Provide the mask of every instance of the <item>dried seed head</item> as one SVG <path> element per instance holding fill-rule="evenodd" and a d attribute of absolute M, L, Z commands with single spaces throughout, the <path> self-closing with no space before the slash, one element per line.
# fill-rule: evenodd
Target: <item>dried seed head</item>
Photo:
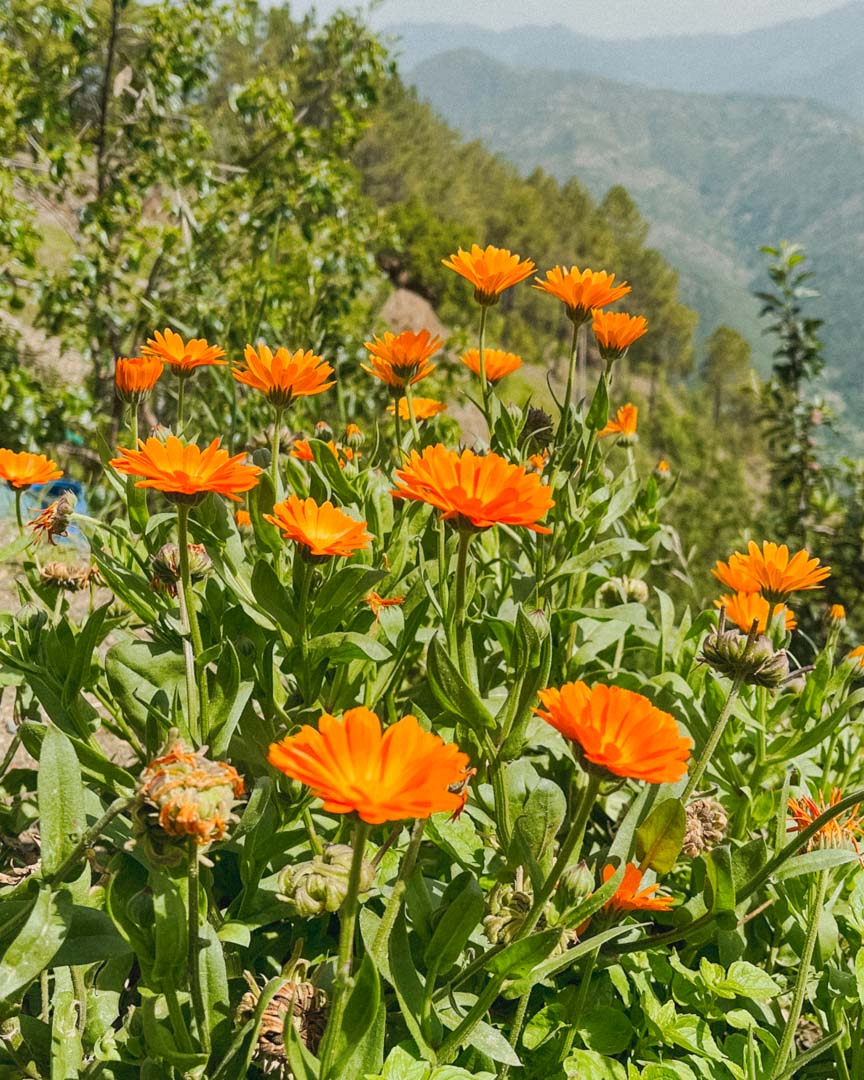
<path fill-rule="evenodd" d="M 55 544 L 54 537 L 59 536 L 64 537 L 68 535 L 68 526 L 77 501 L 75 494 L 67 489 L 59 498 L 41 511 L 27 526 L 33 529 L 35 543 L 39 543 L 44 536 L 53 547 Z"/>
<path fill-rule="evenodd" d="M 785 650 L 776 650 L 767 635 L 757 634 L 752 629 L 749 635 L 736 630 L 725 630 L 725 609 L 721 609 L 721 619 L 717 629 L 712 631 L 703 642 L 702 660 L 720 674 L 730 678 L 742 678 L 745 683 L 776 689 L 789 677 L 789 663 Z"/>
<path fill-rule="evenodd" d="M 297 914 L 303 917 L 311 917 L 325 912 L 335 912 L 339 910 L 347 893 L 353 850 L 350 845 L 327 845 L 323 854 L 305 862 L 284 868 L 280 880 L 280 898 L 290 905 Z M 376 875 L 376 869 L 371 862 L 364 860 L 361 869 L 359 892 L 368 892 L 373 886 Z"/>
<path fill-rule="evenodd" d="M 263 1013 L 255 1056 L 264 1073 L 278 1073 L 286 1080 L 294 1080 L 286 1059 L 283 1035 L 286 1017 L 290 1014 L 292 1022 L 301 1040 L 312 1054 L 316 1054 L 326 1026 L 329 1009 L 326 994 L 310 982 L 289 978 L 273 997 Z M 251 988 L 243 996 L 239 1004 L 237 1018 L 242 1024 L 254 1014 L 260 995 L 260 991 L 251 976 L 246 976 Z"/>
<path fill-rule="evenodd" d="M 797 1024 L 795 1034 L 795 1041 L 796 1047 L 799 1053 L 804 1053 L 813 1048 L 824 1036 L 822 1028 L 813 1018 L 807 1017 L 800 1017 Z"/>
<path fill-rule="evenodd" d="M 521 450 L 532 454 L 541 452 L 550 446 L 553 438 L 553 422 L 550 415 L 540 408 L 530 407 L 526 412 L 523 426 L 518 438 L 518 445 Z"/>
<path fill-rule="evenodd" d="M 512 884 L 498 884 L 491 891 L 488 901 L 488 914 L 483 920 L 484 931 L 491 944 L 508 944 L 513 938 L 523 924 L 533 903 L 533 893 L 527 883 L 521 889 Z M 545 926 L 545 919 L 543 915 L 538 922 L 538 928 Z"/>
<path fill-rule="evenodd" d="M 167 543 L 152 557 L 151 566 L 153 573 L 151 588 L 167 593 L 172 596 L 177 596 L 177 584 L 181 578 L 179 548 L 175 543 Z M 211 570 L 213 564 L 203 544 L 188 544 L 190 576 L 193 583 L 203 580 Z"/>
<path fill-rule="evenodd" d="M 226 762 L 212 762 L 202 752 L 188 750 L 180 739 L 175 738 L 164 753 L 144 768 L 139 785 L 140 808 L 136 820 L 138 834 L 151 835 L 157 826 L 162 833 L 174 839 L 194 838 L 197 844 L 204 846 L 223 838 L 233 816 L 232 811 L 236 801 L 245 793 L 243 780 L 234 768 Z M 164 837 L 159 836 L 154 850 L 161 855 Z"/>
<path fill-rule="evenodd" d="M 47 586 L 74 592 L 84 590 L 99 574 L 96 568 L 79 565 L 72 565 L 59 562 L 51 562 L 44 565 L 40 571 L 40 577 L 43 584 Z"/>
<path fill-rule="evenodd" d="M 723 840 L 728 823 L 726 811 L 722 804 L 711 798 L 695 800 L 686 807 L 686 818 L 687 824 L 682 851 L 688 858 L 695 858 L 704 851 L 713 848 Z"/>

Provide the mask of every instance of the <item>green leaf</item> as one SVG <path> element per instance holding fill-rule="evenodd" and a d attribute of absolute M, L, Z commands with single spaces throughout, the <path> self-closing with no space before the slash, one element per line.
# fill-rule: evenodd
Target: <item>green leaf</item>
<path fill-rule="evenodd" d="M 492 955 L 486 966 L 489 972 L 500 976 L 515 977 L 523 976 L 548 957 L 561 940 L 560 929 L 551 928 L 530 935 L 525 938 L 512 942 L 499 952 Z"/>
<path fill-rule="evenodd" d="M 564 1073 L 568 1080 L 627 1080 L 627 1075 L 623 1066 L 613 1059 L 605 1057 L 600 1054 L 590 1050 L 577 1050 L 572 1052 L 563 1063 Z"/>
<path fill-rule="evenodd" d="M 188 883 L 185 876 L 173 878 L 167 872 L 152 867 L 149 872 L 149 888 L 152 898 L 155 954 L 151 977 L 154 988 L 161 989 L 163 985 L 175 986 L 182 985 L 183 974 L 186 968 L 187 944 L 186 896 L 188 891 Z"/>
<path fill-rule="evenodd" d="M 858 861 L 859 857 L 853 850 L 834 849 L 808 851 L 790 859 L 776 870 L 772 876 L 775 881 L 782 881 L 797 876 L 829 869 L 851 862 Z"/>
<path fill-rule="evenodd" d="M 481 1020 L 475 1027 L 465 1042 L 493 1060 L 513 1066 L 521 1067 L 521 1061 L 500 1030 Z"/>
<path fill-rule="evenodd" d="M 677 1017 L 670 1023 L 663 1026 L 663 1036 L 664 1040 L 698 1055 L 704 1057 L 719 1061 L 727 1060 L 717 1046 L 714 1040 L 708 1023 L 703 1019 L 697 1016 L 689 1014 L 684 1014 Z"/>
<path fill-rule="evenodd" d="M 121 710 L 139 733 L 143 733 L 152 708 L 165 716 L 170 712 L 170 703 L 178 694 L 185 698 L 185 664 L 182 656 L 167 645 L 139 640 L 126 640 L 112 647 L 106 655 L 105 670 L 111 692 Z"/>
<path fill-rule="evenodd" d="M 399 1005 L 408 1030 L 424 1057 L 434 1060 L 434 1055 L 421 1030 L 418 1018 L 423 1015 L 425 992 L 411 953 L 404 911 L 400 911 L 393 928 L 388 945 L 389 969 Z M 432 1006 L 430 1037 L 436 1045 L 441 1035 L 441 1022 Z"/>
<path fill-rule="evenodd" d="M 209 715 L 211 730 L 209 743 L 211 756 L 217 758 L 226 754 L 232 737 L 254 688 L 254 683 L 250 681 L 241 682 L 240 664 L 235 650 L 230 640 L 224 640 L 222 649 L 217 666 L 215 684 L 211 697 Z"/>
<path fill-rule="evenodd" d="M 51 1049 L 51 1080 L 76 1080 L 80 1077 L 83 1057 L 83 1050 L 80 1030 L 78 1026 L 78 1005 L 70 971 L 65 967 L 58 967 L 55 971 L 52 998 Z"/>
<path fill-rule="evenodd" d="M 732 990 L 735 994 L 757 1001 L 766 1001 L 780 993 L 782 988 L 767 972 L 744 960 L 737 960 L 731 964 L 724 979 L 718 984 L 719 988 Z"/>
<path fill-rule="evenodd" d="M 24 924 L 0 957 L 0 1002 L 6 1001 L 15 996 L 52 963 L 53 959 L 66 938 L 71 923 L 69 896 L 64 892 L 56 894 L 44 885 L 38 892 L 32 908 Z"/>
<path fill-rule="evenodd" d="M 632 1023 L 627 1015 L 622 1010 L 602 1005 L 592 1009 L 581 1018 L 578 1024 L 579 1033 L 589 1049 L 605 1055 L 616 1055 L 624 1052 L 632 1041 L 634 1031 Z"/>
<path fill-rule="evenodd" d="M 199 937 L 204 944 L 199 953 L 199 965 L 204 993 L 205 1006 L 211 1034 L 212 1049 L 218 1060 L 230 1043 L 235 1025 L 230 996 L 225 959 L 221 943 L 214 929 L 206 920 L 199 929 Z"/>
<path fill-rule="evenodd" d="M 351 989 L 348 999 L 340 1031 L 336 1035 L 335 1063 L 334 1067 L 336 1075 L 341 1075 L 343 1066 L 361 1045 L 372 1028 L 378 1012 L 381 994 L 379 975 L 368 952 L 364 957 Z"/>
<path fill-rule="evenodd" d="M 299 628 L 293 603 L 285 587 L 279 579 L 271 564 L 262 558 L 255 564 L 251 579 L 251 590 L 258 605 L 277 625 L 282 627 L 294 641 L 298 640 Z"/>
<path fill-rule="evenodd" d="M 349 564 L 334 572 L 314 595 L 314 614 L 311 624 L 313 635 L 321 635 L 335 630 L 339 625 L 349 621 L 355 610 L 376 583 L 386 576 L 386 571 L 359 564 Z"/>
<path fill-rule="evenodd" d="M 71 659 L 64 684 L 63 693 L 64 701 L 68 704 L 81 689 L 87 680 L 96 647 L 102 638 L 102 628 L 111 605 L 107 603 L 91 613 L 76 640 L 74 652 Z"/>
<path fill-rule="evenodd" d="M 608 419 L 609 404 L 608 389 L 608 378 L 604 370 L 598 381 L 585 422 L 588 429 L 598 432 L 604 428 Z"/>
<path fill-rule="evenodd" d="M 71 852 L 85 827 L 84 792 L 78 759 L 70 740 L 56 727 L 48 726 L 41 747 L 37 785 L 40 825 L 42 868 L 43 876 L 49 877 L 55 873 Z"/>
<path fill-rule="evenodd" d="M 554 840 L 567 812 L 566 796 L 553 781 L 543 778 L 534 786 L 525 802 L 523 811 L 514 821 L 513 834 L 515 850 L 510 860 L 523 863 L 529 868 L 534 886 L 539 889 L 551 869 L 554 852 Z"/>
<path fill-rule="evenodd" d="M 465 871 L 454 878 L 445 891 L 440 908 L 436 914 L 437 920 L 434 932 L 424 953 L 424 964 L 430 971 L 445 972 L 457 961 L 471 934 L 479 924 L 485 912 L 485 900 L 483 891 L 470 871 Z"/>
<path fill-rule="evenodd" d="M 331 662 L 338 663 L 356 660 L 370 660 L 381 662 L 388 660 L 392 654 L 388 649 L 374 638 L 364 634 L 352 632 L 335 632 L 311 639 L 309 643 L 309 653 L 320 659 L 325 658 Z"/>
<path fill-rule="evenodd" d="M 626 537 L 616 537 L 590 545 L 583 551 L 558 564 L 541 583 L 545 587 L 560 579 L 588 569 L 597 563 L 617 555 L 645 550 L 644 545 L 633 539 Z"/>
<path fill-rule="evenodd" d="M 101 910 L 76 904 L 71 906 L 69 913 L 70 920 L 69 934 L 54 958 L 54 966 L 75 966 L 101 962 L 117 957 L 130 955 L 130 950 L 126 941 L 117 931 L 107 913 Z"/>
<path fill-rule="evenodd" d="M 732 875 L 730 850 L 728 845 L 721 845 L 703 853 L 702 858 L 706 868 L 705 903 L 708 911 L 712 912 L 719 927 L 728 930 L 733 929 L 737 926 L 736 905 L 736 893 Z"/>
<path fill-rule="evenodd" d="M 679 799 L 670 798 L 658 804 L 636 831 L 636 857 L 643 869 L 647 867 L 662 875 L 668 873 L 673 869 L 682 848 L 687 825 L 686 813 L 683 805 Z"/>
<path fill-rule="evenodd" d="M 464 721 L 473 731 L 495 728 L 495 720 L 476 692 L 466 681 L 447 653 L 446 648 L 440 637 L 436 636 L 430 641 L 427 662 L 427 674 L 430 687 L 439 704 L 450 713 Z"/>
<path fill-rule="evenodd" d="M 130 794 L 135 788 L 136 782 L 131 773 L 110 761 L 100 752 L 94 749 L 87 743 L 72 736 L 66 736 L 76 752 L 84 776 L 90 781 L 114 794 Z M 23 744 L 30 754 L 38 760 L 41 755 L 41 747 L 48 729 L 45 724 L 31 721 L 24 721 L 19 728 Z"/>

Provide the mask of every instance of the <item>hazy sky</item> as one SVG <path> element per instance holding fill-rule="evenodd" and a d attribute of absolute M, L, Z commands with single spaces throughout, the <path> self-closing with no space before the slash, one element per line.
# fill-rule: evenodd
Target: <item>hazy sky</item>
<path fill-rule="evenodd" d="M 562 23 L 586 34 L 605 37 L 641 37 L 657 35 L 711 33 L 734 33 L 797 18 L 816 15 L 845 5 L 850 0 L 605 0 L 601 5 L 594 0 L 379 0 L 371 20 L 377 26 L 406 21 L 470 22 L 501 29 L 518 25 Z M 324 16 L 340 7 L 356 8 L 358 3 L 344 0 L 294 0 L 293 7 L 298 12 L 314 7 Z"/>

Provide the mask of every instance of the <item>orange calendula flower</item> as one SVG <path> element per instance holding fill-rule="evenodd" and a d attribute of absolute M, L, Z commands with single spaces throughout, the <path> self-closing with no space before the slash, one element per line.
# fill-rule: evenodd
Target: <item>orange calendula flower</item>
<path fill-rule="evenodd" d="M 864 645 L 860 645 L 853 648 L 847 655 L 847 660 L 856 661 L 859 667 L 864 667 Z"/>
<path fill-rule="evenodd" d="M 14 488 L 19 489 L 39 484 L 49 483 L 63 476 L 63 471 L 59 469 L 55 463 L 43 454 L 35 454 L 23 451 L 17 452 L 7 449 L 0 449 L 0 480 L 5 480 Z"/>
<path fill-rule="evenodd" d="M 654 884 L 641 888 L 643 874 L 635 864 L 627 863 L 622 880 L 613 896 L 606 903 L 603 908 L 620 913 L 639 911 L 668 911 L 674 903 L 674 897 L 660 892 L 659 884 Z M 603 883 L 607 882 L 615 873 L 615 868 L 607 863 L 602 872 Z"/>
<path fill-rule="evenodd" d="M 730 556 L 728 564 L 719 560 L 712 573 L 720 582 L 738 592 L 761 592 L 766 600 L 776 602 L 783 601 L 794 592 L 811 590 L 824 587 L 820 583 L 830 576 L 830 567 L 820 566 L 819 559 L 811 556 L 807 550 L 800 550 L 790 557 L 788 546 L 764 541 L 761 548 L 755 542 L 750 541 L 747 555 L 736 552 Z"/>
<path fill-rule="evenodd" d="M 846 614 L 845 607 L 840 604 L 832 604 L 829 610 L 828 616 L 830 621 L 836 623 L 844 622 L 846 618 Z"/>
<path fill-rule="evenodd" d="M 370 354 L 371 367 L 362 366 L 364 371 L 380 379 L 395 389 L 403 389 L 407 385 L 413 385 L 430 374 L 435 366 L 427 361 L 440 350 L 443 343 L 439 337 L 433 337 L 427 329 L 418 332 L 404 331 L 397 335 L 387 332 L 382 339 L 375 337 L 372 342 L 365 342 L 364 346 Z"/>
<path fill-rule="evenodd" d="M 157 358 L 170 365 L 178 376 L 188 376 L 196 369 L 203 366 L 225 366 L 228 362 L 224 359 L 225 351 L 221 347 L 209 345 L 206 339 L 192 339 L 185 341 L 178 333 L 166 327 L 163 334 L 157 331 L 142 350 L 143 356 Z"/>
<path fill-rule="evenodd" d="M 632 316 L 626 313 L 594 310 L 593 315 L 592 329 L 602 357 L 607 360 L 619 359 L 626 353 L 630 345 L 647 333 L 648 325 L 647 320 L 641 316 Z"/>
<path fill-rule="evenodd" d="M 610 419 L 605 426 L 598 434 L 599 439 L 616 434 L 623 439 L 628 440 L 634 439 L 637 433 L 638 421 L 638 407 L 629 402 L 619 408 L 614 418 Z"/>
<path fill-rule="evenodd" d="M 849 810 L 828 821 L 808 841 L 807 850 L 832 848 L 851 849 L 858 853 L 857 835 L 861 833 L 864 817 L 858 813 L 860 805 L 856 805 Z M 792 822 L 787 832 L 802 832 L 827 810 L 837 805 L 844 796 L 841 789 L 832 789 L 830 799 L 827 803 L 822 795 L 815 799 L 806 794 L 798 800 L 789 798 L 788 807 Z"/>
<path fill-rule="evenodd" d="M 274 352 L 262 342 L 256 348 L 247 344 L 244 351 L 245 365 L 239 362 L 233 366 L 232 375 L 239 382 L 262 392 L 276 409 L 284 409 L 297 397 L 313 396 L 321 393 L 336 384 L 333 380 L 327 381 L 333 373 L 333 368 L 319 356 L 308 350 L 298 350 L 293 353 L 281 346 Z"/>
<path fill-rule="evenodd" d="M 447 259 L 442 260 L 443 265 L 459 274 L 473 285 L 475 300 L 486 307 L 498 302 L 502 292 L 526 279 L 535 269 L 535 264 L 530 260 L 521 260 L 517 254 L 489 245 L 484 249 L 473 243 L 470 253 L 460 248 Z"/>
<path fill-rule="evenodd" d="M 284 538 L 295 541 L 308 556 L 319 558 L 335 556 L 350 556 L 356 551 L 367 548 L 373 539 L 366 529 L 366 522 L 356 520 L 335 507 L 328 501 L 319 506 L 311 497 L 303 500 L 292 494 L 286 501 L 275 503 L 272 515 L 264 515 L 266 520 L 280 529 Z"/>
<path fill-rule="evenodd" d="M 484 358 L 485 374 L 488 381 L 494 384 L 522 366 L 522 359 L 518 355 L 498 349 L 484 349 Z M 481 372 L 479 349 L 470 349 L 461 356 L 461 362 L 475 374 L 479 376 Z"/>
<path fill-rule="evenodd" d="M 310 462 L 315 460 L 313 452 L 308 440 L 298 440 L 293 441 L 293 447 L 290 452 L 290 456 L 298 460 Z"/>
<path fill-rule="evenodd" d="M 248 528 L 252 526 L 252 522 L 251 517 L 248 511 L 244 509 L 238 509 L 235 514 L 235 523 L 240 528 Z"/>
<path fill-rule="evenodd" d="M 153 488 L 164 493 L 175 503 L 193 505 L 201 501 L 211 492 L 222 494 L 235 501 L 240 502 L 240 494 L 256 486 L 260 470 L 257 466 L 244 464 L 246 454 L 231 455 L 219 446 L 219 438 L 215 439 L 203 450 L 194 444 L 186 444 L 172 434 L 163 442 L 153 437 L 139 441 L 137 449 L 118 448 L 118 457 L 111 461 L 110 465 L 125 475 L 142 477 L 135 486 L 139 488 Z"/>
<path fill-rule="evenodd" d="M 322 799 L 326 811 L 342 814 L 355 812 L 370 825 L 413 818 L 427 818 L 436 812 L 455 812 L 464 805 L 461 795 L 448 790 L 465 779 L 469 758 L 454 744 L 445 744 L 440 737 L 422 729 L 414 716 L 405 716 L 383 731 L 378 716 L 365 707 L 347 710 L 341 718 L 326 713 L 320 717 L 317 730 L 305 724 L 298 733 L 271 745 L 267 760 L 284 774 L 309 786 L 315 796 Z"/>
<path fill-rule="evenodd" d="M 115 390 L 119 399 L 129 404 L 138 404 L 149 396 L 164 369 L 163 361 L 157 356 L 147 356 L 137 357 L 120 357 L 115 360 Z"/>
<path fill-rule="evenodd" d="M 538 522 L 553 504 L 551 488 L 544 486 L 536 474 L 528 474 L 524 466 L 512 464 L 493 452 L 481 457 L 468 450 L 458 453 L 438 444 L 424 449 L 422 455 L 413 450 L 404 468 L 395 472 L 399 485 L 392 493 L 394 497 L 424 502 L 439 509 L 444 520 L 454 520 L 458 528 L 486 529 L 498 524 L 523 526 L 533 531 L 547 534 L 552 531 Z"/>
<path fill-rule="evenodd" d="M 421 397 L 413 397 L 412 402 L 416 421 L 430 419 L 447 410 L 447 404 L 433 399 Z M 401 397 L 398 404 L 400 420 L 406 421 L 410 420 L 407 398 Z M 388 414 L 395 415 L 395 407 L 393 403 L 387 406 Z"/>
<path fill-rule="evenodd" d="M 372 627 L 373 631 L 378 625 L 381 610 L 393 606 L 400 606 L 404 604 L 405 600 L 405 596 L 399 596 L 387 598 L 381 597 L 377 592 L 372 591 L 364 598 L 364 602 L 368 605 L 370 609 L 374 614 L 375 618 Z"/>
<path fill-rule="evenodd" d="M 542 452 L 531 455 L 528 459 L 528 464 L 534 472 L 539 473 L 543 472 L 549 460 L 550 456 L 548 449 Z"/>
<path fill-rule="evenodd" d="M 655 474 L 660 478 L 667 479 L 670 475 L 671 471 L 669 462 L 664 459 L 660 459 L 657 463 L 654 470 Z"/>
<path fill-rule="evenodd" d="M 675 782 L 686 773 L 692 742 L 679 734 L 677 723 L 671 715 L 658 709 L 643 695 L 615 686 L 599 685 L 592 687 L 580 681 L 540 691 L 538 695 L 545 709 L 534 709 L 535 713 L 580 747 L 583 760 L 616 775 L 654 783 Z"/>
<path fill-rule="evenodd" d="M 536 278 L 533 287 L 554 296 L 565 304 L 568 316 L 573 322 L 582 323 L 591 318 L 594 309 L 604 307 L 618 300 L 631 291 L 631 287 L 625 282 L 615 285 L 615 275 L 604 271 L 580 270 L 574 265 L 569 270 L 560 265 L 546 272 L 546 279 Z"/>
<path fill-rule="evenodd" d="M 797 620 L 792 611 L 782 604 L 771 605 L 761 594 L 740 592 L 730 596 L 726 596 L 714 601 L 715 608 L 726 608 L 726 618 L 746 633 L 750 633 L 754 620 L 758 621 L 757 633 L 763 634 L 767 631 L 769 622 L 773 616 L 784 613 L 785 629 L 790 632 L 797 627 Z"/>

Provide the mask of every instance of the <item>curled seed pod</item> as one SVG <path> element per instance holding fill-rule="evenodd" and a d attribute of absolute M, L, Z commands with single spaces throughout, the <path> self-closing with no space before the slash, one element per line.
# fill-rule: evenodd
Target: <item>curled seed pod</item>
<path fill-rule="evenodd" d="M 686 830 L 682 850 L 684 854 L 690 858 L 695 858 L 704 851 L 713 848 L 723 840 L 728 824 L 727 814 L 722 804 L 710 797 L 693 801 L 686 808 Z"/>
<path fill-rule="evenodd" d="M 279 883 L 279 896 L 301 917 L 310 917 L 327 912 L 335 912 L 340 909 L 347 893 L 353 850 L 351 845 L 327 845 L 322 855 L 309 861 L 286 867 L 282 872 Z M 361 867 L 359 892 L 368 892 L 375 882 L 376 869 L 371 862 L 364 860 Z"/>
<path fill-rule="evenodd" d="M 512 884 L 498 884 L 491 891 L 488 902 L 488 913 L 483 920 L 484 931 L 491 944 L 509 943 L 523 924 L 533 902 L 533 894 L 528 884 L 520 888 Z M 546 924 L 542 915 L 537 928 Z"/>

